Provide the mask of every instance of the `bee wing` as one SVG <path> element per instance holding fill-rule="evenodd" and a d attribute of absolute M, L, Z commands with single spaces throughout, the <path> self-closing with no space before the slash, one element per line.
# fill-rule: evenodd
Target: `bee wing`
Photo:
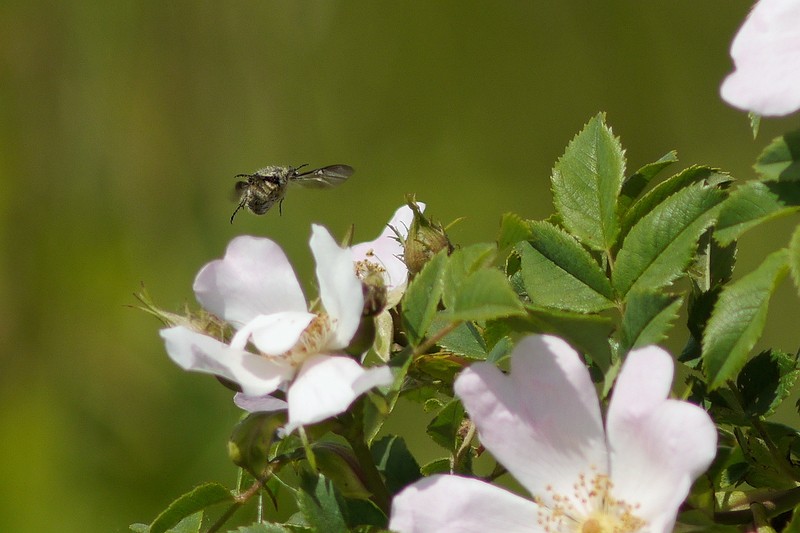
<path fill-rule="evenodd" d="M 238 181 L 235 185 L 234 189 L 231 193 L 231 198 L 236 201 L 239 202 L 244 194 L 248 188 L 248 182 L 242 181 Z"/>
<path fill-rule="evenodd" d="M 332 165 L 310 171 L 298 174 L 292 177 L 290 181 L 307 188 L 330 188 L 338 186 L 342 183 L 354 173 L 354 169 L 347 165 Z"/>

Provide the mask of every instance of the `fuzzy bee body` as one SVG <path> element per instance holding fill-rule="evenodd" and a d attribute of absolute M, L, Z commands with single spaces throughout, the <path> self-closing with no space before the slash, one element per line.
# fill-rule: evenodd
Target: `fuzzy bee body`
<path fill-rule="evenodd" d="M 305 164 L 298 167 L 291 167 L 269 166 L 258 170 L 251 174 L 240 174 L 234 177 L 241 178 L 247 178 L 247 180 L 238 181 L 235 186 L 236 193 L 239 197 L 239 203 L 231 218 L 231 223 L 240 209 L 244 207 L 256 215 L 262 215 L 269 211 L 277 201 L 280 211 L 289 183 L 297 184 L 308 188 L 329 188 L 337 186 L 346 180 L 354 172 L 353 168 L 347 165 L 332 165 L 304 172 L 298 172 Z"/>

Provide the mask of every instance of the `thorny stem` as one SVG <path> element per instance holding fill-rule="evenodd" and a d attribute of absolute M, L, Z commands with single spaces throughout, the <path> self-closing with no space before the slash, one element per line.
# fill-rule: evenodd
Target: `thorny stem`
<path fill-rule="evenodd" d="M 431 347 L 435 346 L 439 341 L 450 333 L 464 321 L 459 320 L 450 323 L 432 336 L 426 339 L 427 340 L 414 349 L 412 356 L 413 357 L 423 354 L 428 351 Z"/>
<path fill-rule="evenodd" d="M 207 533 L 213 533 L 219 531 L 222 526 L 230 519 L 233 514 L 253 497 L 258 494 L 273 471 L 273 465 L 268 465 L 264 472 L 246 491 L 234 496 L 234 502 L 220 517 L 215 523 L 210 526 Z"/>
<path fill-rule="evenodd" d="M 778 491 L 767 493 L 761 492 L 748 494 L 744 501 L 739 504 L 743 506 L 747 504 L 747 508 L 727 511 L 719 511 L 714 513 L 714 521 L 720 524 L 731 525 L 736 525 L 748 523 L 753 521 L 753 504 L 759 504 L 758 511 L 769 517 L 773 517 L 795 507 L 800 501 L 800 487 L 794 487 L 794 488 L 782 491 Z"/>

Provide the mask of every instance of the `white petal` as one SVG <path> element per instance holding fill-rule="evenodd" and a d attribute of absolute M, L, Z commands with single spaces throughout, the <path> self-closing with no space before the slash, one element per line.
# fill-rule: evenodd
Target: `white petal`
<path fill-rule="evenodd" d="M 242 393 L 237 393 L 234 397 L 234 403 L 240 408 L 249 412 L 269 412 L 286 410 L 288 406 L 287 402 L 279 399 L 269 394 L 258 396 L 248 396 Z"/>
<path fill-rule="evenodd" d="M 169 355 L 178 365 L 187 370 L 212 374 L 226 378 L 239 384 L 246 395 L 256 396 L 273 392 L 284 381 L 290 379 L 294 371 L 292 367 L 275 362 L 240 349 L 233 348 L 213 338 L 182 326 L 160 330 L 161 337 L 165 339 L 166 347 Z"/>
<path fill-rule="evenodd" d="M 733 41 L 731 52 L 736 70 L 726 78 L 721 88 L 722 98 L 733 106 L 767 116 L 786 115 L 800 109 L 800 21 L 800 3 L 796 0 L 761 0 L 756 4 Z"/>
<path fill-rule="evenodd" d="M 673 361 L 668 353 L 655 346 L 631 351 L 623 365 L 616 383 L 607 418 L 608 443 L 611 457 L 611 480 L 615 497 L 639 506 L 637 513 L 639 517 L 649 521 L 653 531 L 671 532 L 678 508 L 687 495 L 693 481 L 708 468 L 715 455 L 717 438 L 716 428 L 707 413 L 697 406 L 686 402 L 667 399 L 673 375 Z"/>
<path fill-rule="evenodd" d="M 607 455 L 600 411 L 596 392 L 587 370 L 577 353 L 562 340 L 551 336 L 529 336 L 520 341 L 511 354 L 511 375 L 505 376 L 491 363 L 476 363 L 461 373 L 455 383 L 455 390 L 476 425 L 482 443 L 532 495 L 540 497 L 545 505 L 551 504 L 552 492 L 570 497 L 574 491 L 572 487 L 580 475 L 602 474 L 607 472 Z"/>
<path fill-rule="evenodd" d="M 251 338 L 253 342 L 260 352 L 271 355 L 279 355 L 283 354 L 295 346 L 304 331 L 316 315 L 304 311 L 302 312 L 284 312 L 258 316 L 249 322 L 237 332 L 231 342 L 231 346 L 243 349 Z"/>
<path fill-rule="evenodd" d="M 339 246 L 324 227 L 313 224 L 310 245 L 316 261 L 316 272 L 319 283 L 320 297 L 325 308 L 333 323 L 334 331 L 328 347 L 333 350 L 344 348 L 349 344 L 358 327 L 363 309 L 364 301 L 361 283 L 356 274 L 350 251 Z"/>
<path fill-rule="evenodd" d="M 369 261 L 377 264 L 385 269 L 387 288 L 390 291 L 406 284 L 408 273 L 407 267 L 401 258 L 404 252 L 402 244 L 398 241 L 396 231 L 404 238 L 406 237 L 413 218 L 413 211 L 407 206 L 403 206 L 396 211 L 387 225 L 377 239 L 372 241 L 358 244 L 351 247 L 354 261 Z M 418 203 L 423 212 L 425 208 L 425 203 Z"/>
<path fill-rule="evenodd" d="M 481 533 L 492 532 L 527 533 L 544 530 L 541 526 L 537 527 L 537 505 L 505 490 L 475 479 L 449 475 L 435 475 L 412 484 L 396 495 L 393 501 L 389 529 L 401 533 Z"/>
<path fill-rule="evenodd" d="M 204 266 L 195 278 L 194 289 L 198 301 L 208 310 L 239 327 L 259 315 L 285 311 L 306 311 L 307 307 L 302 290 L 293 270 L 281 248 L 274 242 L 268 239 L 241 235 L 231 241 L 222 260 L 216 260 Z"/>
<path fill-rule="evenodd" d="M 350 357 L 318 355 L 306 360 L 288 391 L 289 415 L 288 432 L 301 425 L 312 424 L 344 412 L 357 397 L 373 387 L 392 383 L 393 377 L 388 367 L 365 369 Z"/>

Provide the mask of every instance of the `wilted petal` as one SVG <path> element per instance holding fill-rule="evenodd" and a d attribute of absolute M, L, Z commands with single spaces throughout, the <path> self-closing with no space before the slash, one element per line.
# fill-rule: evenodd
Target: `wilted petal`
<path fill-rule="evenodd" d="M 268 315 L 261 315 L 252 320 L 239 330 L 231 341 L 231 347 L 244 348 L 249 340 L 251 339 L 260 352 L 272 355 L 278 355 L 283 354 L 295 346 L 304 331 L 316 315 L 304 311 L 302 312 L 281 312 Z"/>
<path fill-rule="evenodd" d="M 606 427 L 612 468 L 611 477 L 613 496 L 632 504 L 638 504 L 637 515 L 648 521 L 654 532 L 671 532 L 678 508 L 687 495 L 693 481 L 708 468 L 715 455 L 717 438 L 715 426 L 706 412 L 697 406 L 686 402 L 667 399 L 672 381 L 673 361 L 669 354 L 657 347 L 648 347 L 633 351 L 628 355 L 617 380 L 608 413 Z"/>
<path fill-rule="evenodd" d="M 288 391 L 289 415 L 288 432 L 301 425 L 312 424 L 344 412 L 357 397 L 371 388 L 392 383 L 393 377 L 388 367 L 364 368 L 351 358 L 344 356 L 318 355 L 306 360 Z"/>
<path fill-rule="evenodd" d="M 286 410 L 288 406 L 286 401 L 276 398 L 269 394 L 258 396 L 248 396 L 242 393 L 237 393 L 234 397 L 234 403 L 240 408 L 249 412 L 271 412 L 275 411 Z"/>
<path fill-rule="evenodd" d="M 550 505 L 552 493 L 567 496 L 574 494 L 573 485 L 581 474 L 588 476 L 607 473 L 608 469 L 605 439 L 596 391 L 585 366 L 575 351 L 562 340 L 551 336 L 529 336 L 518 343 L 511 356 L 511 372 L 507 377 L 490 363 L 476 363 L 461 373 L 455 383 L 455 390 L 476 426 L 482 443 L 532 495 L 540 497 L 545 505 Z"/>
<path fill-rule="evenodd" d="M 435 475 L 416 482 L 403 490 L 393 500 L 389 528 L 400 533 L 483 533 L 487 532 L 526 533 L 544 530 L 537 526 L 537 505 L 505 490 L 475 479 L 448 475 Z"/>
<path fill-rule="evenodd" d="M 386 271 L 386 277 L 387 289 L 390 291 L 405 284 L 407 280 L 408 270 L 402 258 L 403 252 L 403 246 L 398 240 L 397 233 L 405 237 L 413 219 L 413 212 L 409 206 L 403 206 L 395 211 L 391 219 L 377 239 L 370 242 L 356 244 L 350 248 L 353 256 L 353 261 L 367 261 L 378 264 Z M 424 211 L 425 203 L 418 203 L 419 208 Z"/>
<path fill-rule="evenodd" d="M 259 315 L 270 314 L 281 311 L 307 311 L 307 306 L 297 278 L 282 249 L 274 242 L 268 239 L 241 235 L 230 242 L 223 259 L 213 261 L 203 267 L 195 279 L 194 288 L 198 301 L 208 310 L 233 324 L 237 328 Z"/>
<path fill-rule="evenodd" d="M 161 337 L 165 339 L 166 348 L 170 357 L 184 369 L 216 375 L 238 383 L 246 395 L 256 396 L 272 392 L 284 381 L 291 378 L 294 371 L 292 367 L 272 361 L 240 349 L 233 348 L 213 338 L 182 326 L 160 330 Z"/>
<path fill-rule="evenodd" d="M 359 325 L 364 304 L 364 299 L 360 280 L 356 275 L 350 251 L 339 246 L 324 227 L 313 224 L 310 245 L 316 261 L 316 272 L 319 284 L 320 298 L 334 325 L 333 337 L 327 345 L 332 349 L 341 349 L 349 344 Z"/>
<path fill-rule="evenodd" d="M 734 39 L 731 50 L 736 70 L 726 78 L 721 87 L 722 98 L 733 106 L 767 116 L 789 114 L 800 108 L 800 25 L 800 3 L 796 0 L 761 0 L 755 6 Z"/>

